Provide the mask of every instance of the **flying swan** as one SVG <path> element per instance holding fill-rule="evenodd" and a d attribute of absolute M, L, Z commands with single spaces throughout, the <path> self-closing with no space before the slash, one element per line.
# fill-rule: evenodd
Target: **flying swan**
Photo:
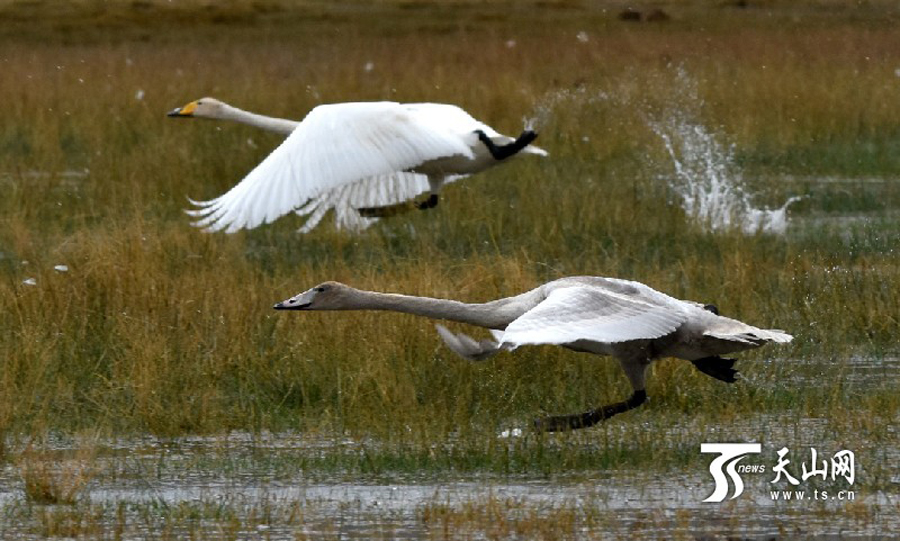
<path fill-rule="evenodd" d="M 202 98 L 167 113 L 170 117 L 230 120 L 289 135 L 281 144 L 240 182 L 223 195 L 208 201 L 191 201 L 197 208 L 187 212 L 198 219 L 194 224 L 211 232 L 224 230 L 229 233 L 271 222 L 289 212 L 309 217 L 299 231 L 305 233 L 313 229 L 330 209 L 334 209 L 337 228 L 363 230 L 379 218 L 397 214 L 412 208 L 429 209 L 437 205 L 441 186 L 458 178 L 482 171 L 519 153 L 547 155 L 546 151 L 530 144 L 538 135 L 528 128 L 516 139 L 501 134 L 454 105 L 427 103 L 363 102 L 320 105 L 311 110 L 301 122 L 269 117 L 244 111 L 213 98 Z M 414 198 L 425 192 L 430 193 L 424 201 L 413 202 Z"/>
<path fill-rule="evenodd" d="M 721 355 L 758 347 L 768 342 L 788 343 L 793 337 L 779 330 L 764 330 L 718 314 L 715 306 L 676 299 L 638 282 L 612 278 L 582 276 L 556 279 L 520 295 L 484 303 L 465 303 L 457 301 L 359 290 L 337 282 L 326 282 L 275 305 L 278 310 L 379 310 L 399 312 L 465 323 L 490 329 L 495 339 L 476 340 L 464 334 L 456 334 L 438 324 L 436 329 L 449 348 L 466 359 L 483 360 L 502 350 L 512 350 L 524 345 L 554 344 L 577 351 L 612 356 L 618 359 L 633 388 L 633 394 L 625 401 L 604 406 L 579 414 L 554 416 L 536 420 L 535 427 L 543 432 L 583 428 L 639 406 L 646 400 L 645 371 L 653 360 L 670 356 L 687 360 L 705 374 L 728 383 L 736 381 L 735 359 L 725 359 Z"/>

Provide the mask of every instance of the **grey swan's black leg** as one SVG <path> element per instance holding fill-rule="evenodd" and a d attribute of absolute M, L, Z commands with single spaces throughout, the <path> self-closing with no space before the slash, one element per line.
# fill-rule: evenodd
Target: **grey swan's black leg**
<path fill-rule="evenodd" d="M 579 414 L 553 416 L 535 420 L 535 429 L 542 432 L 552 432 L 572 430 L 590 427 L 617 414 L 636 408 L 645 402 L 647 398 L 646 391 L 642 390 L 634 392 L 628 400 L 608 405 Z"/>
<path fill-rule="evenodd" d="M 717 356 L 711 356 L 691 361 L 696 368 L 705 374 L 716 379 L 729 383 L 734 383 L 737 379 L 738 370 L 732 367 L 737 359 L 730 359 Z"/>
<path fill-rule="evenodd" d="M 537 134 L 531 130 L 526 130 L 513 142 L 503 145 L 497 145 L 480 129 L 475 131 L 479 139 L 487 148 L 495 160 L 500 161 L 515 155 L 537 138 Z"/>
<path fill-rule="evenodd" d="M 397 204 L 378 207 L 364 207 L 356 209 L 360 216 L 370 218 L 382 218 L 394 216 L 405 213 L 413 209 L 425 210 L 433 208 L 437 206 L 439 201 L 439 196 L 436 194 L 432 194 L 426 199 L 419 202 L 406 202 Z"/>

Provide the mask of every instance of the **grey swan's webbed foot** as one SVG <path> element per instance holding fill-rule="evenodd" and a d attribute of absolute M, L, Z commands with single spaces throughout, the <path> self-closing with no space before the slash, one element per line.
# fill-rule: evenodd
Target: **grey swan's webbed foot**
<path fill-rule="evenodd" d="M 734 383 L 737 379 L 738 370 L 732 367 L 737 359 L 730 359 L 717 356 L 711 356 L 691 361 L 696 368 L 705 374 L 716 379 L 729 383 Z"/>
<path fill-rule="evenodd" d="M 513 142 L 503 145 L 498 145 L 492 140 L 481 130 L 475 131 L 479 139 L 487 148 L 495 160 L 501 161 L 516 154 L 531 143 L 537 138 L 537 133 L 531 130 L 526 130 Z"/>
<path fill-rule="evenodd" d="M 419 202 L 406 202 L 397 204 L 378 207 L 364 207 L 356 209 L 360 216 L 368 218 L 382 218 L 394 216 L 408 212 L 413 209 L 425 210 L 433 208 L 438 205 L 439 197 L 437 194 L 432 194 L 426 199 Z"/>
<path fill-rule="evenodd" d="M 691 361 L 696 368 L 705 374 L 716 379 L 729 383 L 736 382 L 738 370 L 732 367 L 737 359 L 729 359 L 716 356 L 710 356 L 703 358 Z M 719 309 L 713 304 L 707 304 L 702 308 L 716 315 L 720 315 Z"/>
<path fill-rule="evenodd" d="M 439 197 L 437 194 L 431 194 L 428 198 L 423 201 L 415 203 L 416 208 L 420 210 L 425 210 L 433 208 L 438 205 Z"/>
<path fill-rule="evenodd" d="M 535 420 L 534 425 L 536 430 L 542 432 L 554 432 L 572 430 L 590 427 L 617 414 L 636 408 L 645 402 L 647 398 L 646 391 L 641 390 L 634 392 L 628 400 L 608 405 L 579 414 L 553 416 Z"/>

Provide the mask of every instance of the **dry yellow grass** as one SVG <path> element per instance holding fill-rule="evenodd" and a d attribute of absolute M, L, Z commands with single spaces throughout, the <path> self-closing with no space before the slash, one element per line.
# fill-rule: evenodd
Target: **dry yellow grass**
<path fill-rule="evenodd" d="M 18 456 L 18 467 L 23 483 L 26 500 L 38 504 L 50 504 L 75 505 L 96 472 L 94 465 L 95 448 L 86 445 L 74 453 L 39 450 L 30 445 Z"/>

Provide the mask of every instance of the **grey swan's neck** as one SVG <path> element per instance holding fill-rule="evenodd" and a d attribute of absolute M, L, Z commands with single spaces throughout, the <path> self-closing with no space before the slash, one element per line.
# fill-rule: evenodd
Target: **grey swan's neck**
<path fill-rule="evenodd" d="M 484 303 L 464 303 L 459 301 L 433 298 L 355 290 L 352 302 L 345 308 L 355 310 L 374 310 L 400 312 L 432 318 L 460 322 L 491 329 L 504 330 L 508 324 L 520 316 L 532 306 L 518 297 L 507 298 Z"/>

